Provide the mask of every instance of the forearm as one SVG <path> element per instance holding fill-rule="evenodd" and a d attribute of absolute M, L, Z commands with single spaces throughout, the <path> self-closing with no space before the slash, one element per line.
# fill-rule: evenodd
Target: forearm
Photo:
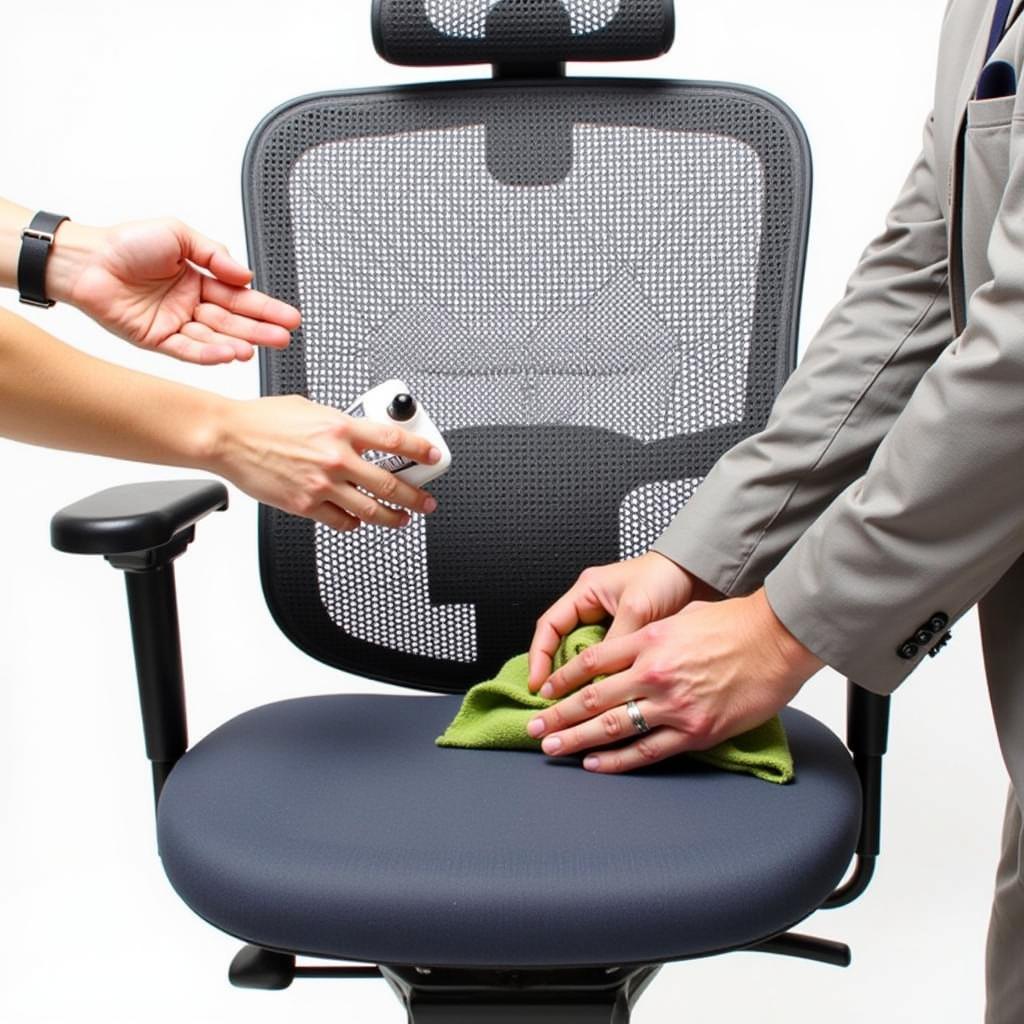
<path fill-rule="evenodd" d="M 21 243 L 21 230 L 29 224 L 33 213 L 29 210 L 0 197 L 0 287 L 9 288 L 16 288 L 17 266 Z"/>
<path fill-rule="evenodd" d="M 867 469 L 877 449 L 925 373 L 951 341 L 952 328 L 943 269 L 936 267 L 937 287 L 918 296 L 919 308 L 911 309 L 907 293 L 876 306 L 874 317 L 857 317 L 851 307 L 839 307 L 780 396 L 765 429 L 737 446 L 718 462 L 689 503 L 656 543 L 654 549 L 730 596 L 752 593 L 831 502 Z M 891 339 L 889 348 L 881 347 L 882 331 Z M 908 327 L 900 323 L 904 317 L 912 318 Z"/>
<path fill-rule="evenodd" d="M 208 469 L 220 421 L 230 401 L 210 393 L 139 373 L 95 358 L 74 349 L 6 310 L 0 310 L 0 435 L 32 444 L 144 462 Z"/>
<path fill-rule="evenodd" d="M 365 451 L 386 451 L 422 463 L 436 463 L 442 456 L 429 440 L 398 428 L 351 417 L 296 395 L 238 401 L 136 372 L 84 355 L 7 311 L 0 310 L 0 434 L 27 443 L 124 459 L 201 469 L 224 477 L 258 500 L 293 514 L 308 516 L 340 531 L 354 528 L 362 521 L 390 527 L 405 525 L 409 516 L 394 506 L 416 512 L 432 513 L 437 503 L 429 494 L 362 458 Z"/>

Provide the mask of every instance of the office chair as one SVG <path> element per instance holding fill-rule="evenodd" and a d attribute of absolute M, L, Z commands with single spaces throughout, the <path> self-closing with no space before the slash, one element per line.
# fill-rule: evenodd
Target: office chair
<path fill-rule="evenodd" d="M 63 551 L 100 554 L 125 573 L 147 753 L 152 763 L 160 856 L 173 887 L 200 917 L 246 943 L 229 969 L 235 985 L 281 989 L 298 977 L 383 976 L 417 1024 L 474 1020 L 621 1024 L 662 963 L 748 949 L 848 965 L 848 947 L 788 930 L 819 908 L 845 905 L 867 887 L 878 851 L 881 768 L 889 701 L 849 684 L 848 748 L 823 725 L 795 709 L 782 712 L 797 765 L 797 782 L 783 788 L 676 758 L 625 776 L 591 775 L 574 759 L 434 747 L 467 687 L 528 646 L 536 617 L 587 567 L 644 552 L 722 453 L 761 425 L 793 364 L 809 209 L 810 155 L 800 124 L 781 102 L 746 86 L 641 79 L 563 77 L 565 61 L 654 58 L 670 46 L 674 16 L 670 0 L 377 0 L 372 12 L 375 47 L 388 60 L 409 64 L 491 63 L 493 79 L 324 94 L 287 102 L 258 125 L 245 157 L 243 191 L 250 256 L 261 288 L 302 307 L 303 323 L 287 351 L 260 353 L 264 394 L 298 393 L 340 409 L 383 378 L 404 378 L 444 432 L 455 461 L 434 487 L 440 509 L 399 532 L 369 527 L 344 535 L 264 506 L 260 509 L 262 584 L 275 621 L 298 647 L 331 666 L 423 693 L 292 698 L 240 714 L 188 749 L 173 570 L 203 515 L 227 507 L 227 490 L 214 480 L 116 487 L 70 506 L 53 517 L 52 542 Z M 297 954 L 334 962 L 297 967 Z"/>

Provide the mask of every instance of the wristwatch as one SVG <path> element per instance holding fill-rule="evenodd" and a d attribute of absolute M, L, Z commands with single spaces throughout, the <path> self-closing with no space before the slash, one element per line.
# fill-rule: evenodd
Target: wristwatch
<path fill-rule="evenodd" d="M 43 308 L 52 307 L 56 302 L 46 296 L 45 281 L 46 266 L 57 228 L 68 217 L 40 210 L 35 215 L 29 225 L 22 232 L 22 241 L 17 270 L 17 280 L 20 302 Z"/>

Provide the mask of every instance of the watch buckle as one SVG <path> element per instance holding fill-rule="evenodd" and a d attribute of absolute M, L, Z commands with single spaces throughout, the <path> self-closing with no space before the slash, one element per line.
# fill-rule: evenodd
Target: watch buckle
<path fill-rule="evenodd" d="M 54 243 L 55 236 L 53 232 L 28 227 L 22 229 L 21 239 L 31 238 L 43 241 L 50 245 Z"/>

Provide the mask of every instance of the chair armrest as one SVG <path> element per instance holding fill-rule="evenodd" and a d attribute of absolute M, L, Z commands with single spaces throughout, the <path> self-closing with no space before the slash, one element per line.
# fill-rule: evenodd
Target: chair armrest
<path fill-rule="evenodd" d="M 151 764 L 155 799 L 159 799 L 164 782 L 188 745 L 187 723 L 179 627 L 173 564 L 193 540 L 196 522 L 211 512 L 228 508 L 228 492 L 221 482 L 210 480 L 186 480 L 133 484 L 108 489 L 61 509 L 51 520 L 51 542 L 56 549 L 72 553 L 103 555 L 114 568 L 124 571 L 146 752 Z"/>
<path fill-rule="evenodd" d="M 177 535 L 211 512 L 228 508 L 228 493 L 224 484 L 214 480 L 175 480 L 123 485 L 107 489 L 68 506 L 56 513 L 51 520 L 51 544 L 58 550 L 70 553 L 107 555 L 150 550 L 167 544 Z"/>

